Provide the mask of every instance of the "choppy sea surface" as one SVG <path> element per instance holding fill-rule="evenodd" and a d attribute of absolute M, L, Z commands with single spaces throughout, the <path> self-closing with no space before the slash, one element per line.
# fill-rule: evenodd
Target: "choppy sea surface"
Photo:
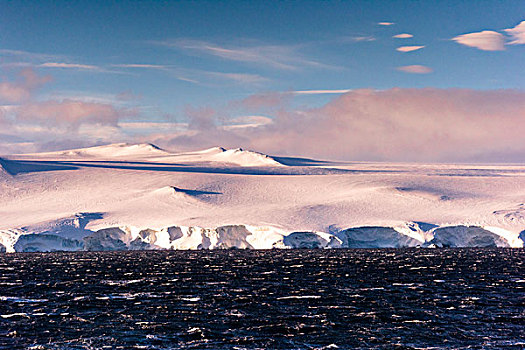
<path fill-rule="evenodd" d="M 0 255 L 0 349 L 97 349 L 101 348 L 124 349 L 385 349 L 525 349 L 525 249 L 365 249 L 341 250 L 295 250 L 163 251 L 52 253 L 24 253 Z"/>

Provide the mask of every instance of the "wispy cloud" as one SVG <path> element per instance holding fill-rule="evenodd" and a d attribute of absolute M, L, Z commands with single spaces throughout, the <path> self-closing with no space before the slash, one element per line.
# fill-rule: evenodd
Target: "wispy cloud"
<path fill-rule="evenodd" d="M 142 121 L 136 122 L 122 122 L 122 121 L 118 123 L 118 127 L 122 129 L 126 134 L 143 136 L 161 133 L 166 133 L 166 132 L 171 134 L 183 131 L 186 131 L 188 127 L 188 123 L 168 122 L 146 122 Z"/>
<path fill-rule="evenodd" d="M 0 56 L 7 57 L 11 57 L 31 61 L 48 61 L 63 60 L 67 57 L 63 55 L 51 54 L 37 53 L 33 52 L 18 50 L 0 49 Z"/>
<path fill-rule="evenodd" d="M 36 68 L 59 69 L 70 69 L 80 71 L 88 71 L 94 73 L 99 73 L 120 74 L 130 74 L 130 73 L 119 70 L 112 69 L 106 66 L 98 66 L 94 65 L 77 63 L 65 62 L 43 62 L 45 63 L 35 64 L 32 66 Z"/>
<path fill-rule="evenodd" d="M 405 66 L 397 67 L 397 70 L 407 73 L 420 74 L 427 74 L 433 72 L 433 69 L 429 67 L 421 65 L 409 65 Z"/>
<path fill-rule="evenodd" d="M 153 42 L 155 44 L 177 49 L 192 53 L 206 55 L 232 61 L 255 64 L 283 70 L 295 70 L 301 67 L 308 67 L 329 68 L 330 66 L 317 61 L 305 58 L 299 51 L 300 46 L 294 45 L 267 45 L 263 44 L 239 46 L 240 45 L 221 45 L 216 43 L 205 41 L 185 39 L 177 39 L 173 40 L 169 40 Z"/>
<path fill-rule="evenodd" d="M 213 72 L 208 71 L 203 73 L 209 76 L 215 78 L 232 81 L 237 83 L 244 84 L 259 84 L 270 80 L 257 74 L 237 73 Z"/>
<path fill-rule="evenodd" d="M 48 62 L 40 64 L 39 63 L 38 67 L 49 68 L 60 68 L 71 69 L 92 70 L 100 70 L 100 67 L 98 67 L 93 65 L 79 64 L 74 63 L 52 62 Z"/>
<path fill-rule="evenodd" d="M 374 41 L 377 39 L 373 36 L 369 35 L 365 35 L 361 36 L 354 36 L 348 37 L 346 41 L 359 42 L 369 42 Z"/>
<path fill-rule="evenodd" d="M 180 68 L 173 65 L 149 64 L 112 64 L 111 67 L 127 69 L 134 69 L 157 70 L 169 72 L 175 79 L 196 84 L 207 84 L 204 82 L 211 80 L 219 80 L 228 81 L 241 84 L 251 84 L 256 85 L 270 80 L 257 74 L 230 72 L 222 72 Z"/>
<path fill-rule="evenodd" d="M 115 72 L 106 70 L 106 69 L 100 66 L 75 62 L 69 57 L 64 55 L 48 54 L 17 50 L 1 49 L 0 54 L 3 58 L 2 66 L 7 67 L 21 67 L 44 68 L 72 69 L 81 70 L 85 70 L 101 72 L 108 72 L 115 73 Z"/>
<path fill-rule="evenodd" d="M 403 33 L 395 35 L 394 34 L 393 38 L 403 39 L 412 38 L 413 36 L 412 34 L 406 33 Z"/>
<path fill-rule="evenodd" d="M 16 61 L 14 62 L 4 62 L 0 63 L 0 67 L 13 68 L 17 69 L 24 68 L 32 68 L 55 69 L 68 69 L 80 71 L 86 71 L 100 73 L 123 74 L 130 74 L 120 70 L 109 69 L 104 66 L 99 66 L 88 64 L 65 62 L 20 62 Z"/>
<path fill-rule="evenodd" d="M 487 51 L 500 51 L 505 50 L 504 43 L 505 45 L 505 40 L 504 36 L 500 33 L 494 31 L 486 30 L 485 31 L 477 32 L 470 33 L 457 36 L 451 39 L 452 40 L 462 45 L 476 48 L 480 50 Z"/>
<path fill-rule="evenodd" d="M 188 126 L 188 123 L 161 122 L 119 122 L 119 126 L 129 129 L 174 129 L 183 128 Z"/>
<path fill-rule="evenodd" d="M 352 91 L 352 89 L 333 89 L 331 90 L 303 90 L 293 91 L 289 92 L 292 94 L 299 95 L 308 95 L 329 94 L 343 94 Z"/>
<path fill-rule="evenodd" d="M 194 84 L 199 84 L 202 83 L 198 80 L 185 77 L 179 76 L 175 76 L 175 79 L 187 82 Z"/>
<path fill-rule="evenodd" d="M 512 40 L 508 43 L 509 45 L 524 44 L 525 44 L 525 21 L 523 21 L 517 25 L 513 28 L 506 29 L 504 30 L 507 34 L 511 36 Z"/>
<path fill-rule="evenodd" d="M 414 51 L 419 50 L 425 47 L 426 46 L 402 46 L 395 49 L 400 52 L 410 52 Z"/>
<path fill-rule="evenodd" d="M 149 69 L 166 70 L 172 67 L 170 66 L 154 64 L 113 64 L 110 66 L 120 68 L 141 69 Z"/>
<path fill-rule="evenodd" d="M 40 100 L 59 100 L 57 101 L 68 100 L 79 101 L 87 103 L 107 104 L 122 107 L 129 107 L 135 104 L 141 97 L 133 94 L 131 91 L 124 91 L 117 94 L 97 92 L 96 91 L 76 90 L 58 90 L 38 95 Z"/>
<path fill-rule="evenodd" d="M 51 69 L 68 69 L 101 73 L 124 74 L 129 74 L 122 71 L 110 69 L 108 65 L 97 65 L 75 62 L 75 60 L 68 56 L 62 55 L 37 53 L 27 51 L 4 49 L 0 49 L 1 67 L 21 68 L 25 67 Z"/>
<path fill-rule="evenodd" d="M 385 22 L 378 22 L 377 24 L 381 26 L 391 26 L 395 24 L 394 22 L 389 22 L 383 21 Z"/>
<path fill-rule="evenodd" d="M 249 128 L 255 128 L 271 124 L 273 123 L 273 119 L 265 116 L 241 116 L 228 120 L 226 124 L 221 127 L 225 130 L 229 130 Z"/>

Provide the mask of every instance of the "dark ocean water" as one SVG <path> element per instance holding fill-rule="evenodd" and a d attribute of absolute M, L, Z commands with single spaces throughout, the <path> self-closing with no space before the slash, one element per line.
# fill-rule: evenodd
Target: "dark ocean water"
<path fill-rule="evenodd" d="M 525 249 L 452 249 L 342 250 L 287 250 L 257 251 L 250 250 L 161 252 L 157 251 L 5 254 L 0 256 L 0 348 L 66 349 L 133 348 L 162 349 L 444 349 L 525 349 Z"/>

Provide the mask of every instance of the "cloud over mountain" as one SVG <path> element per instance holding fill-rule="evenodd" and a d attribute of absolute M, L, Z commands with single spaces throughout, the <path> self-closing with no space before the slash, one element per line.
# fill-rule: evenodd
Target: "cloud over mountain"
<path fill-rule="evenodd" d="M 290 154 L 329 158 L 365 160 L 452 161 L 461 161 L 481 159 L 489 161 L 509 161 L 525 153 L 525 142 L 521 134 L 525 127 L 525 92 L 514 90 L 502 90 L 482 91 L 466 89 L 409 89 L 396 88 L 387 90 L 362 89 L 350 91 L 319 108 L 305 109 L 296 109 L 282 105 L 276 105 L 275 113 L 271 123 L 262 124 L 258 127 L 225 129 L 219 125 L 215 116 L 221 114 L 207 109 L 193 116 L 196 121 L 187 133 L 159 136 L 155 142 L 183 149 L 187 145 L 204 147 L 220 144 L 227 147 L 244 146 L 271 154 Z"/>
<path fill-rule="evenodd" d="M 46 98 L 42 99 L 39 95 L 39 89 L 52 80 L 51 76 L 44 76 L 37 74 L 32 68 L 25 68 L 17 73 L 14 79 L 4 81 L 0 83 L 0 104 L 0 121 L 4 135 L 0 141 L 0 152 L 13 152 L 31 151 L 64 146 L 75 146 L 112 141 L 113 136 L 123 137 L 119 130 L 119 120 L 132 117 L 137 113 L 134 109 L 121 106 L 108 102 L 89 101 L 76 98 Z"/>

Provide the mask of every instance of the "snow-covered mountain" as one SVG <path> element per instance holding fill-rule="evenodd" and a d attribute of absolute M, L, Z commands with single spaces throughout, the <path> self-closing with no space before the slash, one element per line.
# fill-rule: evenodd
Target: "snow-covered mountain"
<path fill-rule="evenodd" d="M 301 248 L 330 248 L 437 247 L 441 246 L 464 247 L 487 246 L 522 247 L 525 234 L 525 165 L 469 165 L 370 163 L 338 163 L 299 158 L 269 156 L 261 153 L 239 149 L 228 150 L 220 147 L 195 152 L 173 153 L 150 144 L 115 144 L 104 146 L 47 153 L 16 155 L 0 158 L 0 251 L 103 250 L 136 249 Z"/>
<path fill-rule="evenodd" d="M 112 159 L 129 160 L 147 159 L 148 161 L 155 162 L 188 163 L 206 163 L 213 162 L 245 167 L 272 166 L 283 166 L 273 158 L 264 154 L 239 148 L 235 149 L 227 149 L 220 147 L 215 147 L 199 151 L 180 153 L 170 153 L 152 144 L 136 144 L 118 143 L 108 145 L 62 151 L 20 155 L 25 158 L 48 159 L 59 160 L 108 160 Z"/>
<path fill-rule="evenodd" d="M 137 144 L 118 143 L 107 145 L 61 151 L 32 154 L 26 154 L 21 156 L 41 158 L 60 159 L 71 159 L 98 158 L 102 159 L 121 158 L 145 158 L 169 155 L 169 153 L 152 144 Z"/>
<path fill-rule="evenodd" d="M 175 154 L 167 156 L 155 158 L 156 161 L 187 162 L 206 162 L 225 163 L 243 167 L 278 166 L 283 166 L 283 165 L 270 156 L 260 153 L 239 148 L 235 149 L 227 149 L 220 147 L 214 147 L 206 150 L 192 152 Z"/>

